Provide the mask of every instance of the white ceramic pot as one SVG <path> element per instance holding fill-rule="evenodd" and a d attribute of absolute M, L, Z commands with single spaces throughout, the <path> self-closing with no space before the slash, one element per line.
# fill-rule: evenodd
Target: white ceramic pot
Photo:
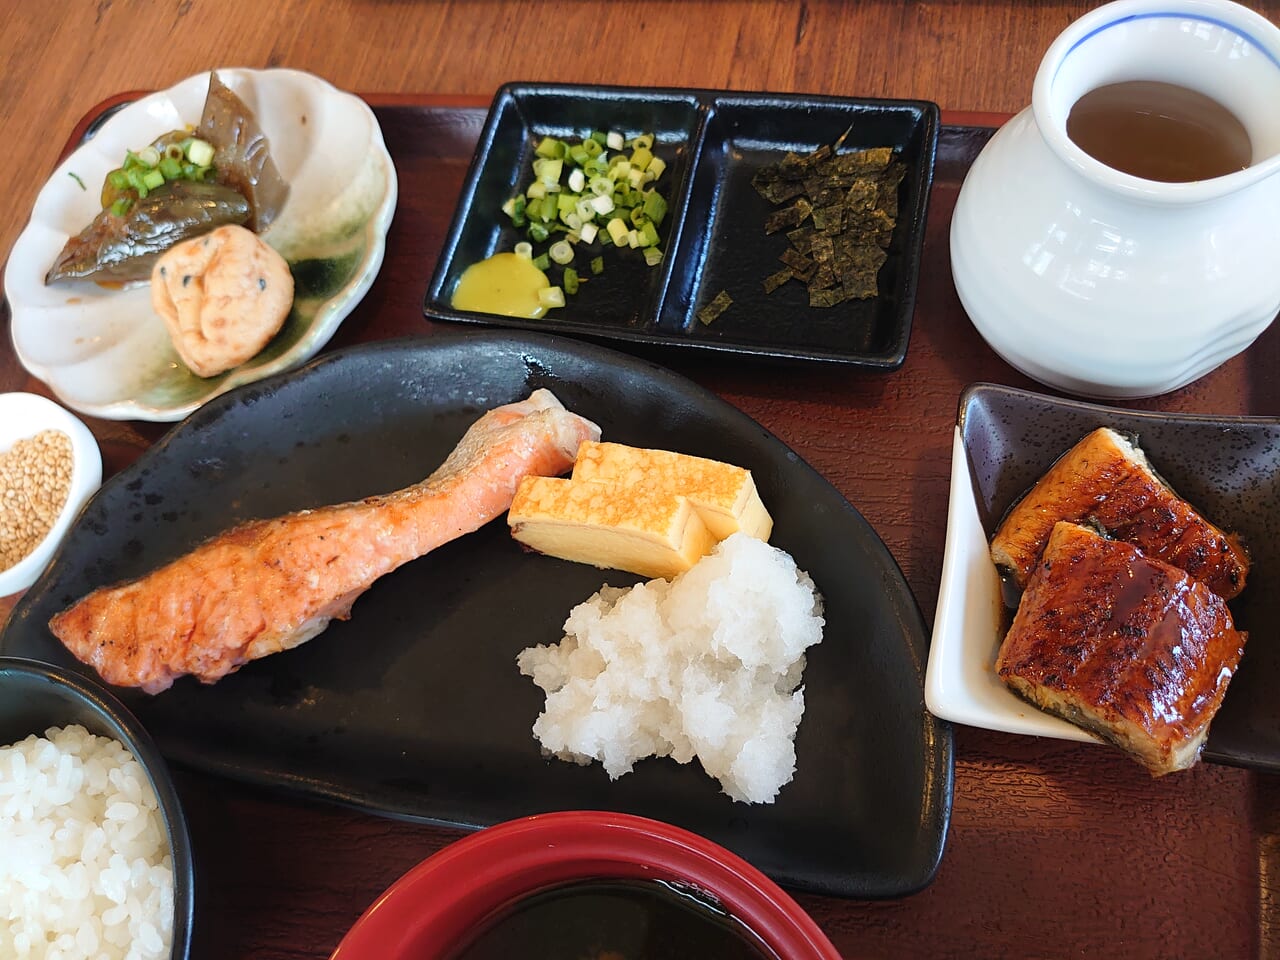
<path fill-rule="evenodd" d="M 1158 395 L 1194 381 L 1250 345 L 1280 311 L 1280 178 L 1274 175 L 1280 167 L 1280 30 L 1260 15 L 1227 0 L 1122 0 L 1096 9 L 1067 28 L 1048 50 L 1035 77 L 1032 104 L 999 130 L 972 166 L 959 194 L 951 228 L 951 264 L 959 297 L 980 334 L 1011 365 L 1045 384 L 1072 393 L 1111 399 Z M 1073 103 L 1092 88 L 1128 80 L 1166 81 L 1199 90 L 1233 111 L 1250 134 L 1254 156 L 1249 168 L 1224 176 L 1185 184 L 1143 180 L 1103 165 L 1075 145 L 1066 134 L 1066 120 Z"/>

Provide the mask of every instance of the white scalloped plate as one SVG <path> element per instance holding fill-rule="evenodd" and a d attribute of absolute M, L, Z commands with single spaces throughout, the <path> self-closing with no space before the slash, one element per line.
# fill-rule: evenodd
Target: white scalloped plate
<path fill-rule="evenodd" d="M 366 102 L 312 75 L 294 70 L 218 69 L 219 76 L 252 108 L 269 140 L 273 157 L 291 192 L 279 217 L 262 236 L 289 261 L 295 274 L 296 303 L 280 334 L 255 358 L 219 377 L 197 378 L 179 361 L 159 316 L 153 312 L 146 283 L 113 290 L 88 281 L 45 285 L 42 279 L 68 237 L 77 234 L 99 212 L 98 194 L 105 175 L 122 161 L 127 149 L 137 149 L 168 130 L 199 122 L 209 78 L 205 72 L 126 106 L 60 165 L 39 194 L 30 221 L 13 248 L 4 277 L 15 350 L 24 367 L 51 387 L 63 403 L 82 413 L 105 418 L 177 421 L 220 393 L 303 363 L 317 353 L 367 292 L 380 267 L 397 196 L 397 177 L 378 123 Z"/>

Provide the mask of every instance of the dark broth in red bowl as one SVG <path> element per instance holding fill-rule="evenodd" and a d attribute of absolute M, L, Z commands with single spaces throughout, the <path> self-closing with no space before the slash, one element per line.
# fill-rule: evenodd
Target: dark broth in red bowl
<path fill-rule="evenodd" d="M 704 960 L 841 960 L 838 953 L 817 925 L 792 898 L 761 872 L 725 848 L 690 832 L 659 821 L 604 811 L 565 811 L 508 821 L 457 841 L 409 871 L 374 902 L 338 946 L 330 960 L 485 960 L 518 957 L 522 960 Z"/>
<path fill-rule="evenodd" d="M 714 900 L 670 881 L 598 879 L 573 882 L 541 891 L 512 903 L 483 922 L 474 936 L 449 955 L 448 960 L 506 960 L 517 956 L 525 960 L 700 960 L 776 960 L 776 955 L 739 919 L 726 911 Z"/>

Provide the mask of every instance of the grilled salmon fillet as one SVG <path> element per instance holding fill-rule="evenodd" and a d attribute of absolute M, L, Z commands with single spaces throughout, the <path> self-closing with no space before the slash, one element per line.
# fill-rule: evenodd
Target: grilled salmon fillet
<path fill-rule="evenodd" d="M 278 518 L 247 522 L 209 540 L 191 552 L 137 580 L 95 591 L 49 621 L 51 630 L 78 659 L 94 667 L 106 682 L 156 693 L 169 687 L 175 678 L 189 673 L 211 684 L 248 661 L 297 646 L 324 630 L 332 618 L 347 619 L 353 602 L 379 577 L 443 544 L 475 530 L 507 510 L 521 478 L 527 475 L 557 475 L 571 468 L 581 441 L 599 439 L 598 426 L 566 410 L 548 390 L 537 390 L 526 400 L 490 410 L 471 426 L 442 465 L 426 479 L 408 488 L 358 501 L 292 513 Z"/>
<path fill-rule="evenodd" d="M 996 672 L 1013 690 L 1041 708 L 1093 732 L 1129 753 L 1157 776 L 1194 765 L 1244 649 L 1247 635 L 1235 629 L 1225 601 L 1201 582 L 1171 564 L 1147 556 L 1130 544 L 1109 540 L 1087 528 L 1060 521 L 1054 527 L 1042 559 L 1034 571 L 996 660 Z"/>
<path fill-rule="evenodd" d="M 1244 589 L 1250 560 L 1238 537 L 1220 530 L 1176 494 L 1157 475 L 1142 451 L 1114 430 L 1100 428 L 1087 435 L 1058 460 L 1003 520 L 991 543 L 991 556 L 998 567 L 1011 574 L 1018 587 L 1025 587 L 1057 521 L 1098 524 L 1110 537 L 1136 545 L 1145 555 L 1165 561 L 1191 574 L 1224 599 L 1232 599 Z"/>

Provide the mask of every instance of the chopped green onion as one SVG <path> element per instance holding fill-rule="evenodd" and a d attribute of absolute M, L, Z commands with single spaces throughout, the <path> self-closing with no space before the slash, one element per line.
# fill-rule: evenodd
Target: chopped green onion
<path fill-rule="evenodd" d="M 539 302 L 544 306 L 551 308 L 556 307 L 563 307 L 565 303 L 564 291 L 560 287 L 553 286 L 539 289 L 538 294 Z"/>
<path fill-rule="evenodd" d="M 623 221 L 616 217 L 607 222 L 607 230 L 614 244 L 619 247 L 627 245 L 628 230 Z"/>
<path fill-rule="evenodd" d="M 640 249 L 648 265 L 661 262 L 659 226 L 667 211 L 666 202 L 649 183 L 662 173 L 666 165 L 652 152 L 654 137 L 647 133 L 627 142 L 619 132 L 594 132 L 581 142 L 568 142 L 544 135 L 536 144 L 532 164 L 534 179 L 521 194 L 510 197 L 501 208 L 512 224 L 525 229 L 526 239 L 514 247 L 516 252 L 544 272 L 554 265 L 562 266 L 563 288 L 553 287 L 539 295 L 553 300 L 577 292 L 583 279 L 572 265 L 577 243 L 597 244 L 606 231 L 612 246 Z M 603 256 L 590 260 L 591 273 L 598 276 L 604 269 Z M 546 251 L 534 257 L 536 244 L 551 243 Z"/>
<path fill-rule="evenodd" d="M 563 159 L 553 159 L 541 158 L 533 163 L 536 176 L 550 188 L 551 185 L 558 184 L 562 173 L 563 165 Z"/>
<path fill-rule="evenodd" d="M 667 212 L 667 204 L 664 198 L 655 189 L 647 192 L 644 202 L 644 212 L 647 218 L 657 226 L 660 226 Z"/>
<path fill-rule="evenodd" d="M 161 171 L 157 169 L 152 169 L 142 175 L 142 180 L 148 190 L 153 190 L 163 185 L 165 181 L 165 177 Z"/>
<path fill-rule="evenodd" d="M 160 158 L 159 151 L 153 146 L 147 146 L 138 152 L 137 157 L 140 163 L 149 168 L 154 168 L 158 165 Z"/>
<path fill-rule="evenodd" d="M 541 140 L 535 150 L 535 152 L 539 157 L 555 159 L 559 159 L 565 155 L 565 144 L 557 139 L 549 136 Z"/>
<path fill-rule="evenodd" d="M 206 167 L 212 164 L 215 153 L 214 147 L 206 141 L 194 137 L 186 148 L 187 158 L 198 167 Z"/>
<path fill-rule="evenodd" d="M 118 198 L 111 204 L 110 209 L 111 214 L 118 217 L 123 216 L 128 212 L 132 205 L 132 201 L 128 196 L 123 196 Z"/>
<path fill-rule="evenodd" d="M 170 143 L 164 147 L 163 157 L 180 162 L 187 158 L 184 149 L 182 145 L 178 143 Z"/>
<path fill-rule="evenodd" d="M 137 165 L 127 168 L 126 175 L 129 182 L 129 186 L 138 192 L 140 198 L 146 198 L 149 189 L 143 179 L 143 173 Z"/>
<path fill-rule="evenodd" d="M 120 190 L 127 189 L 130 185 L 129 178 L 123 169 L 117 169 L 110 172 L 107 177 L 108 182 L 113 189 Z"/>
<path fill-rule="evenodd" d="M 158 170 L 166 180 L 173 180 L 180 179 L 182 175 L 182 167 L 181 162 L 165 154 L 159 161 Z"/>

